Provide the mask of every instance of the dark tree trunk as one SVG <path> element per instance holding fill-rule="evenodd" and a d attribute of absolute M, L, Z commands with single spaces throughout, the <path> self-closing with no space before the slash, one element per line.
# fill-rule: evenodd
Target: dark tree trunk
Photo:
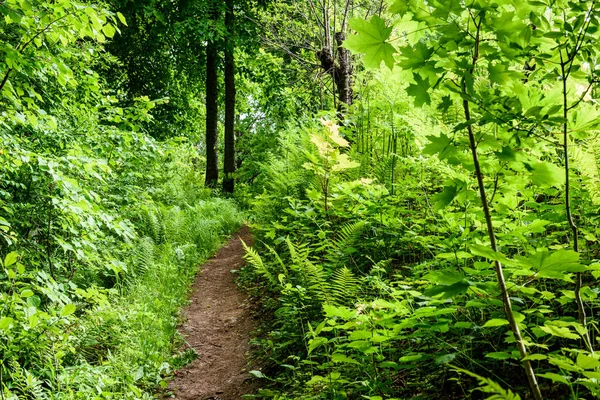
<path fill-rule="evenodd" d="M 224 78 L 225 86 L 225 107 L 224 152 L 224 168 L 223 191 L 229 193 L 233 193 L 234 189 L 234 173 L 236 168 L 235 157 L 235 98 L 236 94 L 235 81 L 234 39 L 233 35 L 234 27 L 234 23 L 233 0 L 226 0 L 226 5 L 225 24 L 227 32 L 225 43 L 225 74 Z"/>
<path fill-rule="evenodd" d="M 217 69 L 218 49 L 217 45 L 213 40 L 209 40 L 206 49 L 206 146 L 206 169 L 205 186 L 215 188 L 218 183 L 218 155 L 217 151 L 218 139 L 218 84 Z M 218 12 L 214 11 L 210 14 L 213 20 L 218 19 Z"/>
<path fill-rule="evenodd" d="M 345 32 L 338 32 L 334 35 L 337 46 L 337 59 L 334 58 L 333 51 L 329 48 L 325 47 L 316 53 L 322 68 L 332 77 L 337 91 L 338 117 L 340 123 L 343 123 L 344 116 L 348 107 L 353 103 L 352 78 L 352 66 L 350 59 L 349 51 L 341 46 L 346 37 Z"/>
<path fill-rule="evenodd" d="M 346 38 L 345 32 L 339 32 L 335 34 L 335 38 L 338 45 L 338 64 L 335 78 L 338 91 L 340 112 L 344 111 L 341 108 L 350 106 L 353 102 L 352 79 L 352 66 L 350 60 L 349 51 L 341 46 Z"/>

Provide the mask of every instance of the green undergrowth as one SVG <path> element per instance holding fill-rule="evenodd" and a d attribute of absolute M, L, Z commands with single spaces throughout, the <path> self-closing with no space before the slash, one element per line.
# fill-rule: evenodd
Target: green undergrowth
<path fill-rule="evenodd" d="M 166 387 L 170 374 L 196 355 L 187 350 L 177 332 L 179 309 L 186 304 L 189 289 L 199 265 L 214 253 L 228 236 L 242 225 L 243 216 L 233 201 L 215 197 L 202 184 L 203 171 L 195 166 L 196 149 L 186 141 L 157 142 L 143 134 L 122 131 L 115 134 L 95 137 L 98 141 L 78 155 L 37 153 L 19 142 L 8 142 L 14 151 L 11 156 L 25 161 L 3 170 L 10 183 L 2 185 L 4 196 L 12 199 L 0 219 L 9 228 L 1 246 L 0 297 L 0 389 L 4 400 L 35 399 L 151 399 Z M 108 145 L 119 148 L 119 156 L 108 161 L 101 150 Z M 29 218 L 26 209 L 42 210 L 43 219 Z M 21 196 L 20 192 L 25 185 L 38 196 Z M 95 168 L 102 165 L 103 175 L 97 174 Z"/>
<path fill-rule="evenodd" d="M 126 284 L 128 288 L 123 294 L 89 311 L 83 316 L 73 344 L 76 350 L 73 367 L 66 368 L 60 379 L 64 379 L 64 394 L 60 398 L 87 398 L 93 392 L 99 398 L 129 399 L 152 398 L 157 388 L 166 388 L 168 376 L 196 355 L 185 347 L 177 332 L 179 310 L 185 303 L 198 266 L 220 247 L 224 237 L 239 227 L 241 223 L 240 215 L 231 202 L 219 199 L 210 199 L 183 210 L 176 206 L 164 206 L 151 211 L 144 211 L 152 215 L 158 215 L 158 229 L 164 229 L 166 239 L 162 244 L 159 238 L 147 236 L 140 239 L 131 257 L 136 273 Z"/>
<path fill-rule="evenodd" d="M 527 380 L 521 368 L 521 358 L 503 308 L 492 262 L 496 256 L 484 247 L 486 230 L 480 222 L 481 210 L 475 205 L 469 172 L 461 176 L 441 159 L 429 156 L 437 136 L 429 136 L 420 156 L 403 156 L 389 173 L 356 161 L 362 155 L 340 136 L 342 128 L 323 120 L 324 127 L 309 121 L 298 133 L 296 141 L 282 141 L 280 155 L 264 166 L 264 191 L 251 200 L 254 210 L 255 247 L 246 249 L 249 265 L 242 273 L 243 280 L 261 306 L 264 323 L 254 341 L 260 369 L 252 372 L 264 384 L 256 398 L 291 399 L 448 399 L 471 398 L 510 399 L 527 398 Z M 582 339 L 585 328 L 578 322 L 572 282 L 572 271 L 591 271 L 581 291 L 592 321 L 598 306 L 598 256 L 585 261 L 568 249 L 561 209 L 536 199 L 537 192 L 530 189 L 518 193 L 527 201 L 509 203 L 515 192 L 504 192 L 502 202 L 513 211 L 502 214 L 498 205 L 496 218 L 514 315 L 530 349 L 529 357 L 546 398 L 597 398 L 600 394 L 597 369 L 600 363 L 596 354 L 586 351 Z M 424 132 L 436 134 L 445 127 L 412 115 L 412 121 L 426 124 Z M 577 185 L 578 207 L 590 207 L 586 192 Z M 455 182 L 464 182 L 465 192 L 453 192 L 444 186 L 449 179 Z M 589 324 L 594 343 L 598 343 L 596 322 Z M 589 240 L 587 254 L 597 251 L 597 241 Z M 585 222 L 599 232 L 594 220 Z M 529 187 L 544 187 L 535 180 Z M 523 173 L 520 184 L 531 178 Z M 402 177 L 396 186 L 392 177 Z"/>

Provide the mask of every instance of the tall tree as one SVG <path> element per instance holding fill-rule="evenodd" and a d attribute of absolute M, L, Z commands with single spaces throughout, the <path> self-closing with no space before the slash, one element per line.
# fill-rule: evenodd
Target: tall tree
<path fill-rule="evenodd" d="M 225 122 L 224 151 L 224 167 L 223 192 L 233 193 L 235 180 L 233 175 L 236 169 L 235 156 L 235 110 L 236 98 L 235 75 L 235 67 L 234 50 L 235 46 L 234 29 L 234 0 L 226 0 L 225 24 L 226 32 L 224 47 L 225 75 L 224 74 L 225 88 Z"/>
<path fill-rule="evenodd" d="M 206 78 L 205 82 L 206 92 L 206 135 L 205 139 L 206 149 L 206 165 L 205 186 L 213 188 L 217 186 L 219 173 L 218 168 L 218 77 L 217 73 L 218 63 L 218 48 L 217 39 L 214 35 L 208 38 L 206 48 Z M 210 5 L 210 19 L 216 24 L 219 18 L 218 6 L 213 1 Z"/>
<path fill-rule="evenodd" d="M 317 56 L 324 71 L 331 76 L 334 85 L 336 89 L 336 101 L 339 114 L 339 119 L 342 120 L 345 109 L 352 104 L 353 97 L 352 92 L 352 67 L 348 50 L 342 47 L 342 45 L 347 36 L 347 22 L 352 4 L 352 0 L 345 0 L 342 8 L 337 1 L 326 0 L 321 3 L 322 26 L 323 36 L 323 47 L 317 52 Z M 338 31 L 337 18 L 341 18 L 340 26 Z M 344 11 L 338 16 L 340 9 Z M 331 20 L 333 16 L 333 25 Z"/>

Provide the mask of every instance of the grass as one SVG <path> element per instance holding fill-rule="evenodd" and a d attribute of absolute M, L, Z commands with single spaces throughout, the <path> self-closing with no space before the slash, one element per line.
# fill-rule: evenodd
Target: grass
<path fill-rule="evenodd" d="M 159 225 L 154 232 L 166 232 L 158 245 L 156 238 L 140 238 L 148 249 L 148 243 L 152 243 L 150 247 L 151 253 L 139 258 L 143 261 L 137 268 L 142 273 L 121 285 L 120 294 L 91 310 L 83 317 L 77 327 L 76 342 L 72 343 L 71 366 L 66 368 L 59 378 L 59 390 L 49 397 L 55 399 L 153 399 L 158 389 L 166 387 L 168 376 L 177 368 L 194 356 L 188 351 L 179 352 L 183 341 L 178 335 L 179 309 L 186 304 L 190 287 L 199 266 L 219 248 L 226 236 L 234 232 L 244 220 L 232 202 L 220 199 L 208 199 L 190 207 L 165 206 L 151 209 L 157 218 L 151 218 Z M 136 256 L 135 245 L 131 255 L 132 261 Z"/>

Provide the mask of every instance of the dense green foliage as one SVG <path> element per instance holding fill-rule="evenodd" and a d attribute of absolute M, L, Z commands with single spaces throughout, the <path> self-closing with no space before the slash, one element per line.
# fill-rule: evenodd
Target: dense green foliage
<path fill-rule="evenodd" d="M 101 46 L 126 20 L 101 6 L 73 2 L 9 1 L 0 3 L 2 76 L 0 142 L 0 389 L 1 399 L 91 398 L 152 398 L 174 368 L 183 364 L 190 354 L 180 353 L 176 333 L 179 307 L 184 304 L 197 264 L 214 252 L 223 239 L 241 224 L 241 217 L 232 201 L 216 199 L 201 186 L 202 174 L 196 149 L 185 137 L 157 143 L 144 128 L 152 125 L 155 102 L 142 97 L 118 107 L 116 95 L 105 82 L 103 71 L 118 64 Z"/>
<path fill-rule="evenodd" d="M 90 1 L 6 0 L 0 2 L 0 399 L 155 399 L 173 371 L 195 356 L 179 349 L 177 316 L 197 267 L 243 221 L 238 205 L 250 214 L 257 246 L 247 249 L 248 264 L 240 279 L 257 303 L 262 323 L 254 341 L 258 368 L 251 372 L 264 387 L 255 396 L 282 399 L 600 398 L 597 317 L 600 270 L 600 197 L 600 111 L 598 103 L 600 5 L 595 1 L 455 1 L 451 0 L 234 2 L 235 29 L 224 28 L 225 1 Z M 206 47 L 214 44 L 217 67 L 225 43 L 235 50 L 235 118 L 236 165 L 234 199 L 221 199 L 204 187 Z M 223 111 L 210 114 L 219 134 L 214 148 L 222 151 Z M 222 89 L 216 93 L 219 111 L 225 102 Z"/>
<path fill-rule="evenodd" d="M 263 305 L 275 315 L 258 341 L 269 369 L 255 373 L 275 383 L 263 394 L 280 398 L 463 398 L 476 388 L 497 398 L 537 397 L 558 398 L 586 398 L 600 395 L 595 316 L 597 306 L 598 248 L 597 196 L 598 184 L 597 132 L 598 110 L 596 103 L 598 7 L 594 2 L 521 2 L 518 7 L 508 2 L 398 1 L 379 17 L 349 20 L 356 33 L 344 43 L 350 50 L 364 54 L 364 66 L 378 69 L 382 62 L 394 72 L 361 73 L 355 81 L 363 83 L 349 117 L 354 125 L 339 130 L 352 144 L 340 140 L 337 126 L 324 120 L 325 127 L 306 122 L 281 134 L 280 154 L 265 165 L 264 192 L 252 201 L 262 245 L 248 252 L 249 261 L 271 289 L 273 299 Z"/>

